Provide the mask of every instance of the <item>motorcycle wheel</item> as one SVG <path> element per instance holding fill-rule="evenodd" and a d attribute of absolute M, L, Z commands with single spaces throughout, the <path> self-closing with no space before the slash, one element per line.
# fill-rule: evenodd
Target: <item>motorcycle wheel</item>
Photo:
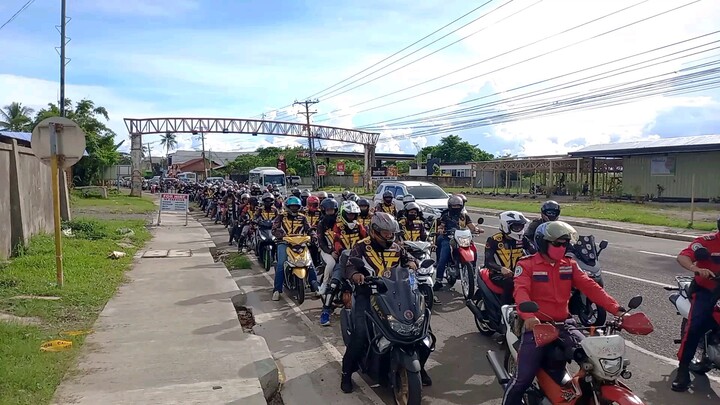
<path fill-rule="evenodd" d="M 305 280 L 297 277 L 293 275 L 295 279 L 295 287 L 297 295 L 297 301 L 298 305 L 302 305 L 305 299 L 305 289 L 306 285 Z"/>
<path fill-rule="evenodd" d="M 420 405 L 422 396 L 422 386 L 420 374 L 419 372 L 410 372 L 405 368 L 400 366 L 396 372 L 395 380 L 397 383 L 393 388 L 394 398 L 396 405 Z"/>
<path fill-rule="evenodd" d="M 419 290 L 424 297 L 426 307 L 432 311 L 432 309 L 434 302 L 434 293 L 432 287 L 424 284 L 418 287 Z"/>
<path fill-rule="evenodd" d="M 461 291 L 466 300 L 471 299 L 474 294 L 475 290 L 475 279 L 473 276 L 473 266 L 468 263 L 464 263 L 460 269 Z"/>
<path fill-rule="evenodd" d="M 489 325 L 488 323 L 480 320 L 476 317 L 473 317 L 475 321 L 476 326 L 479 332 L 484 336 L 492 336 L 495 332 Z M 484 306 L 484 302 L 482 298 L 477 298 L 473 302 L 476 306 L 482 310 Z"/>
<path fill-rule="evenodd" d="M 263 265 L 265 269 L 265 271 L 269 271 L 272 266 L 272 258 L 271 251 L 269 248 L 265 247 L 263 254 Z"/>
<path fill-rule="evenodd" d="M 578 314 L 578 317 L 582 325 L 587 327 L 592 326 L 600 326 L 605 325 L 607 318 L 607 312 L 596 304 L 588 300 L 587 299 L 587 304 L 580 306 L 580 310 Z"/>

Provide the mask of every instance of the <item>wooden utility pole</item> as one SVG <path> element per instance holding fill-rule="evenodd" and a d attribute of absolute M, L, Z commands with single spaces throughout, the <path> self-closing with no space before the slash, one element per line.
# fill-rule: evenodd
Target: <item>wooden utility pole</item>
<path fill-rule="evenodd" d="M 317 189 L 317 171 L 315 155 L 313 134 L 311 130 L 310 117 L 313 114 L 317 113 L 317 111 L 310 111 L 310 106 L 319 103 L 319 100 L 315 99 L 316 100 L 308 100 L 301 102 L 295 101 L 292 105 L 303 105 L 305 108 L 305 112 L 301 111 L 298 113 L 306 116 L 308 139 L 309 150 L 310 154 L 311 166 L 312 189 L 315 190 Z"/>

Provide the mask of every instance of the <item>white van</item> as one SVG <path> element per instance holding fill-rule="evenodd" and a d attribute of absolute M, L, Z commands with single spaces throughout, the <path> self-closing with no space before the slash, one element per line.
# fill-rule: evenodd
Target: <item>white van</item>
<path fill-rule="evenodd" d="M 258 167 L 249 171 L 249 181 L 252 183 L 256 183 L 262 186 L 267 186 L 271 184 L 283 195 L 287 195 L 286 180 L 285 173 L 277 168 L 271 167 Z"/>
<path fill-rule="evenodd" d="M 176 177 L 177 179 L 184 182 L 195 183 L 197 182 L 197 177 L 196 173 L 190 172 L 181 172 L 183 173 L 179 173 Z"/>

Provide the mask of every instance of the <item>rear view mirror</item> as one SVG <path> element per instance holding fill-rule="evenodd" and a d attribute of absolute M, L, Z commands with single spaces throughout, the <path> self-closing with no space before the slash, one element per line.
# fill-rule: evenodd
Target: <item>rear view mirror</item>
<path fill-rule="evenodd" d="M 711 256 L 709 251 L 705 247 L 701 247 L 695 250 L 694 249 L 694 254 L 697 261 L 700 261 L 709 260 Z"/>
<path fill-rule="evenodd" d="M 538 311 L 539 307 L 537 303 L 533 301 L 527 301 L 519 304 L 518 307 L 519 310 L 526 313 L 534 313 Z"/>
<path fill-rule="evenodd" d="M 629 302 L 628 307 L 631 309 L 636 309 L 642 304 L 643 300 L 642 296 L 634 296 Z"/>
<path fill-rule="evenodd" d="M 484 223 L 484 219 L 483 217 L 479 217 L 477 221 L 477 223 L 481 225 L 482 224 Z"/>
<path fill-rule="evenodd" d="M 404 197 L 403 195 L 399 195 L 394 198 L 398 201 L 403 201 Z"/>
<path fill-rule="evenodd" d="M 600 249 L 603 250 L 607 248 L 609 243 L 608 242 L 607 240 L 602 240 L 599 245 Z"/>

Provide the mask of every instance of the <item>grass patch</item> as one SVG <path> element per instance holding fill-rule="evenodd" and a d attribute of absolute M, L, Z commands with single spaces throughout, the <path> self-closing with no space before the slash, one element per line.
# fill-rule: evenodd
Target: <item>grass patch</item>
<path fill-rule="evenodd" d="M 671 215 L 651 206 L 638 204 L 595 201 L 596 202 L 568 202 L 562 203 L 562 216 L 592 219 L 607 220 L 648 225 L 682 228 L 688 228 L 688 221 Z M 468 202 L 469 207 L 485 208 L 501 210 L 517 210 L 531 215 L 539 213 L 540 207 L 544 201 L 517 201 L 470 198 Z M 716 222 L 700 221 L 695 221 L 692 229 L 704 231 L 713 231 L 716 227 Z"/>
<path fill-rule="evenodd" d="M 86 197 L 74 192 L 71 196 L 71 205 L 73 209 L 102 210 L 103 212 L 119 214 L 142 214 L 151 212 L 158 209 L 151 199 L 140 197 L 135 197 L 124 194 L 114 193 L 109 193 L 108 199 L 104 199 L 93 196 Z"/>
<path fill-rule="evenodd" d="M 250 260 L 246 255 L 236 252 L 233 252 L 228 254 L 224 261 L 226 265 L 230 270 L 241 269 L 249 269 L 253 266 Z"/>
<path fill-rule="evenodd" d="M 83 336 L 61 337 L 74 342 L 72 350 L 56 353 L 40 352 L 39 347 L 43 342 L 60 338 L 63 331 L 90 329 L 102 308 L 114 294 L 132 260 L 133 254 L 151 237 L 142 220 L 99 220 L 79 219 L 69 224 L 79 226 L 73 230 L 75 237 L 63 239 L 65 287 L 59 290 L 55 285 L 55 266 L 53 237 L 48 235 L 39 235 L 32 238 L 27 248 L 0 271 L 0 311 L 23 317 L 38 317 L 44 322 L 39 326 L 26 326 L 0 322 L 0 404 L 43 404 L 48 403 L 66 371 L 73 361 L 84 340 Z M 54 301 L 45 300 L 11 299 L 18 295 L 53 296 L 62 298 Z M 112 251 L 124 251 L 128 255 L 118 260 L 107 259 L 107 255 Z M 118 232 L 122 228 L 132 229 L 135 234 L 128 237 Z M 136 248 L 122 248 L 116 244 L 121 241 L 133 244 Z"/>

